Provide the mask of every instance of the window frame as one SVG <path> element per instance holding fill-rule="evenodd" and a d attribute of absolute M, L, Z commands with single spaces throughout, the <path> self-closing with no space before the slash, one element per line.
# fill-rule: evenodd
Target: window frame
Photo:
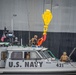
<path fill-rule="evenodd" d="M 21 51 L 13 51 L 11 54 L 11 58 L 9 59 L 14 60 L 23 60 L 23 52 Z M 19 58 L 17 58 L 13 57 L 13 53 L 21 53 L 21 57 Z"/>
<path fill-rule="evenodd" d="M 24 58 L 24 60 L 41 60 L 41 57 L 40 56 L 36 51 L 24 51 L 24 56 L 22 57 L 25 57 L 25 52 L 28 53 L 26 52 L 31 52 L 29 53 L 34 52 L 35 52 L 39 58 L 30 58 L 28 59 Z"/>
<path fill-rule="evenodd" d="M 1 54 L 1 60 L 6 60 L 7 57 L 7 51 L 2 51 Z M 6 55 L 4 55 L 5 53 Z"/>

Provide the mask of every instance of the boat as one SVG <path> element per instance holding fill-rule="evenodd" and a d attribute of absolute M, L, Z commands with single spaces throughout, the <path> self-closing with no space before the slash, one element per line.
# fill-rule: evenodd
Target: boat
<path fill-rule="evenodd" d="M 7 53 L 5 61 L 5 66 L 4 68 L 0 68 L 0 73 L 45 73 L 43 74 L 49 73 L 47 74 L 51 73 L 50 74 L 52 73 L 57 74 L 57 73 L 59 74 L 63 73 L 61 74 L 65 73 L 72 74 L 70 73 L 74 74 L 72 73 L 76 74 L 76 62 L 68 61 L 70 62 L 62 62 L 54 56 L 50 50 L 48 50 L 48 48 L 36 46 L 30 46 L 32 47 L 26 46 L 28 47 L 20 46 L 9 46 L 7 49 Z"/>

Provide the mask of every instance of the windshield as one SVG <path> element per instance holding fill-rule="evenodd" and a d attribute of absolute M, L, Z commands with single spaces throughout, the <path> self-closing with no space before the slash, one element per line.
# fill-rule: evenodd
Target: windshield
<path fill-rule="evenodd" d="M 49 52 L 45 50 L 46 51 L 40 51 L 42 50 L 38 51 L 41 55 L 43 58 L 51 58 L 51 56 Z"/>

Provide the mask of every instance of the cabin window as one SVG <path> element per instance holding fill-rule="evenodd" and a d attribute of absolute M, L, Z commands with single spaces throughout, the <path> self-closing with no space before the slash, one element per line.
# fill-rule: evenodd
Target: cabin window
<path fill-rule="evenodd" d="M 43 52 L 47 58 L 51 58 L 51 57 L 48 51 L 43 51 Z"/>
<path fill-rule="evenodd" d="M 45 50 L 46 51 L 38 51 L 41 55 L 43 58 L 51 58 L 51 56 L 49 52 Z"/>
<path fill-rule="evenodd" d="M 7 56 L 7 52 L 1 52 L 1 60 L 5 60 Z"/>
<path fill-rule="evenodd" d="M 44 53 L 42 52 L 44 51 L 39 50 L 41 51 L 38 51 L 43 58 L 45 59 L 46 57 Z"/>
<path fill-rule="evenodd" d="M 29 60 L 30 59 L 31 60 L 36 59 L 40 59 L 40 57 L 36 52 L 32 51 L 30 52 L 24 52 L 24 59 Z"/>
<path fill-rule="evenodd" d="M 22 52 L 12 52 L 11 57 L 12 60 L 21 60 L 22 58 Z"/>
<path fill-rule="evenodd" d="M 24 52 L 24 59 L 30 59 L 30 52 Z"/>

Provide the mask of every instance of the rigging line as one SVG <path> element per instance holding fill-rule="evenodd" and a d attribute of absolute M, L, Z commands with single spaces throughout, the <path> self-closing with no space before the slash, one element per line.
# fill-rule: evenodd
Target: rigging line
<path fill-rule="evenodd" d="M 45 9 L 45 0 L 43 0 L 43 13 Z"/>
<path fill-rule="evenodd" d="M 69 62 L 71 66 L 73 66 L 75 69 L 76 67 L 75 65 L 74 65 L 70 62 Z"/>
<path fill-rule="evenodd" d="M 51 13 L 52 11 L 52 6 L 53 0 L 51 0 Z"/>
<path fill-rule="evenodd" d="M 29 37 L 29 41 L 30 39 L 30 27 L 29 20 L 29 16 L 28 5 L 28 0 L 25 1 L 27 1 L 26 4 L 27 13 L 28 25 L 29 35 L 28 33 Z"/>
<path fill-rule="evenodd" d="M 72 54 L 73 54 L 76 49 L 75 47 L 70 54 L 69 57 L 70 58 Z"/>

